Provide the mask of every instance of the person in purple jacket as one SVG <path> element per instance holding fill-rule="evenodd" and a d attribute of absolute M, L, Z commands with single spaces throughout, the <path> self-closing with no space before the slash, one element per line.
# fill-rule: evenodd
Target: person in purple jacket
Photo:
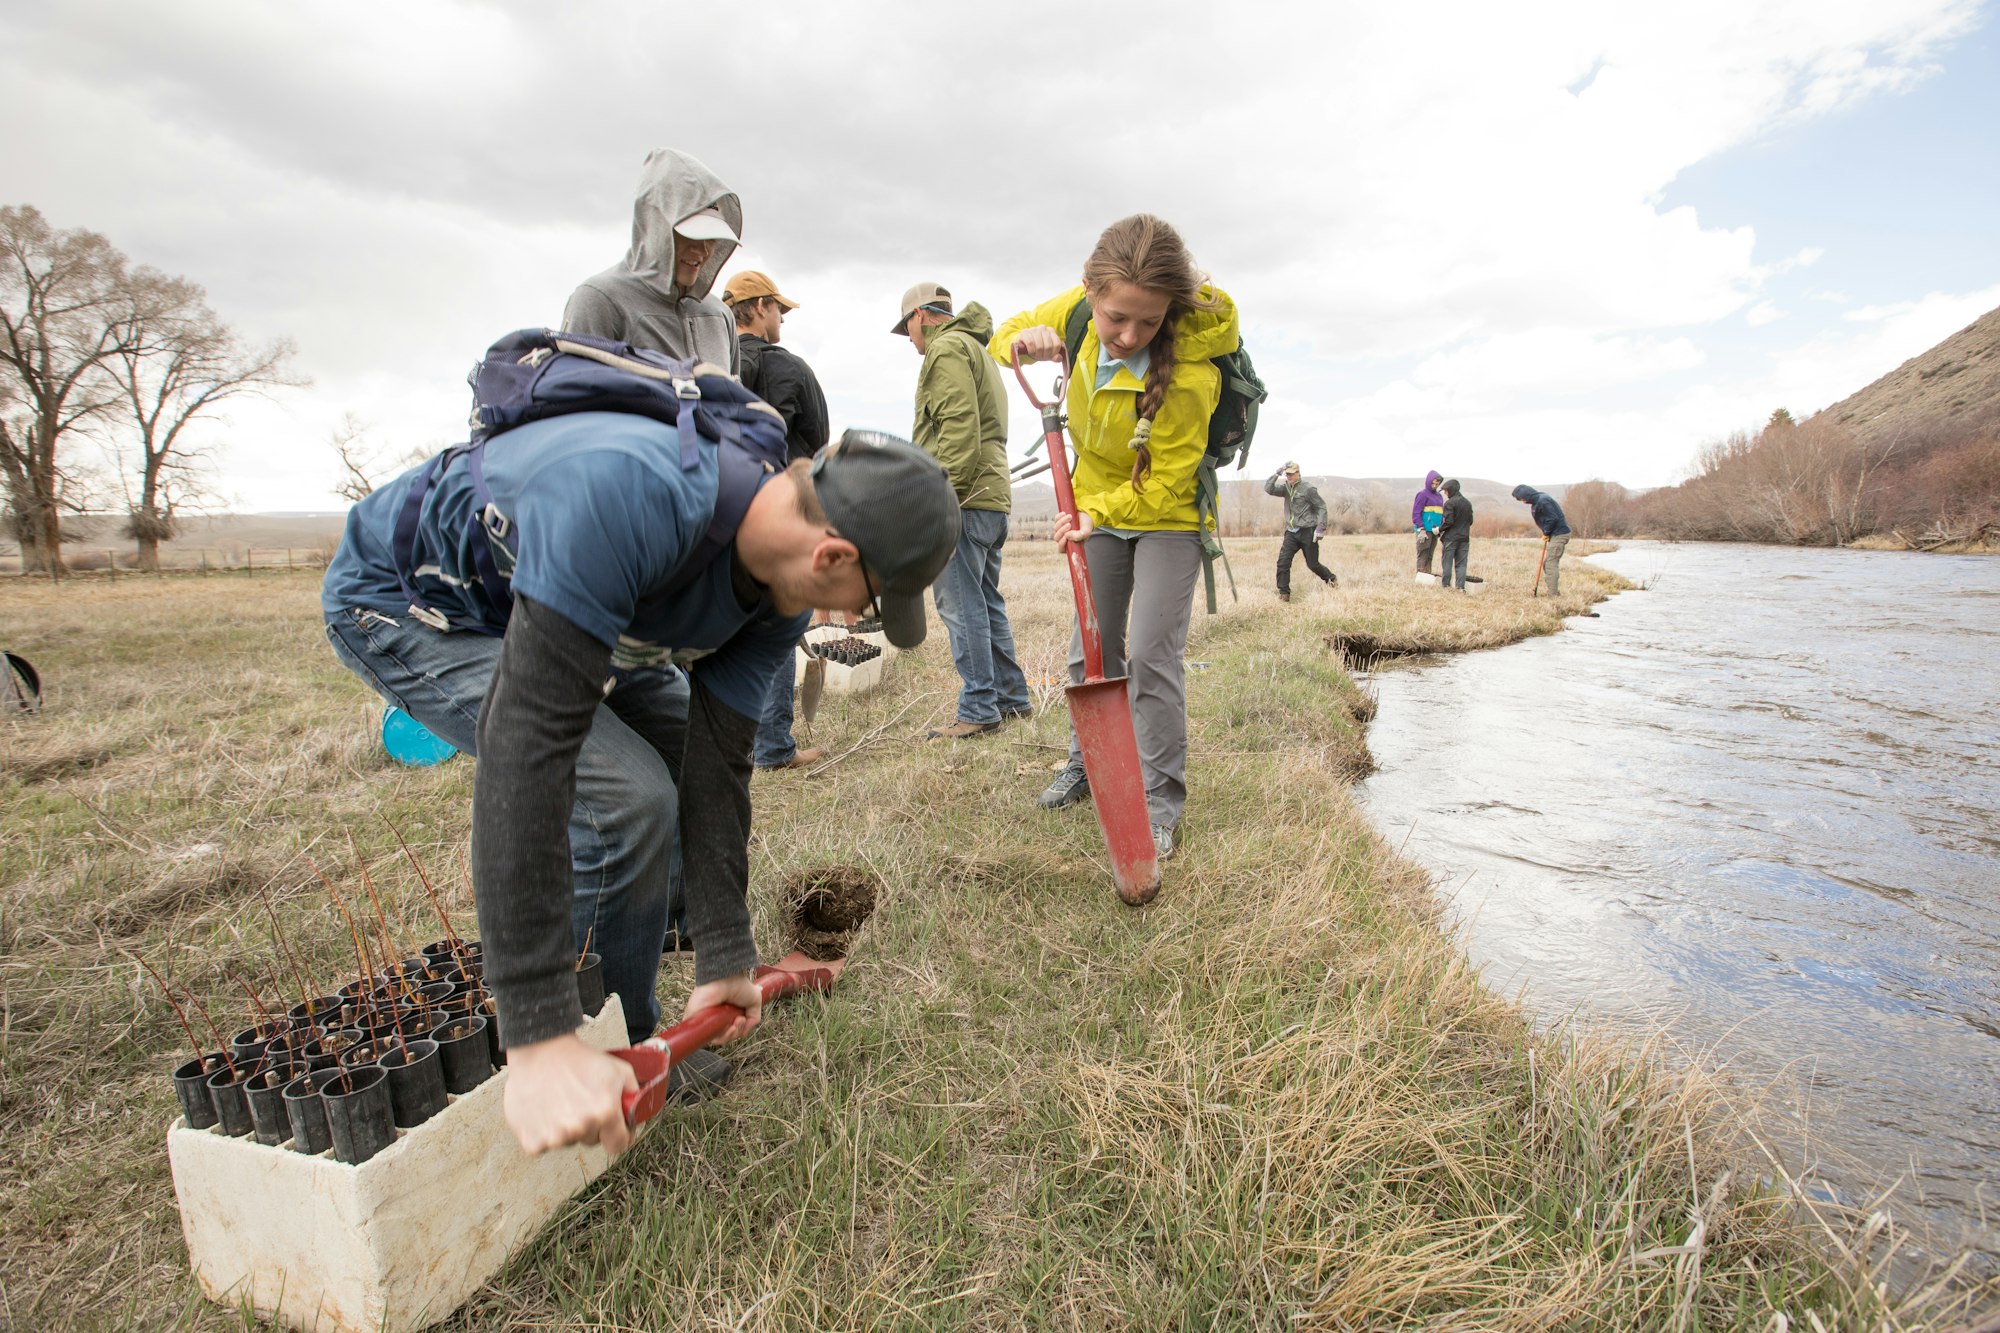
<path fill-rule="evenodd" d="M 1412 525 L 1416 543 L 1417 572 L 1428 575 L 1432 573 L 1432 562 L 1438 539 L 1437 534 L 1442 522 L 1444 499 L 1438 488 L 1443 475 L 1433 469 L 1426 474 L 1424 485 L 1414 496 L 1412 511 Z"/>

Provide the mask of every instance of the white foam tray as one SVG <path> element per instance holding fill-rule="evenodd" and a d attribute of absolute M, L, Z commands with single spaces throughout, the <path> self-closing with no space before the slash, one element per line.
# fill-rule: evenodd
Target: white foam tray
<path fill-rule="evenodd" d="M 610 1166 L 610 1156 L 596 1146 L 557 1150 L 530 1159 L 504 1123 L 501 1098 L 507 1075 L 504 1068 L 426 1123 L 398 1133 L 397 1142 L 359 1166 L 223 1135 L 216 1129 L 193 1130 L 179 1117 L 167 1131 L 168 1154 L 192 1269 L 208 1298 L 234 1308 L 246 1302 L 265 1318 L 314 1333 L 410 1333 L 445 1319 L 538 1233 L 553 1214 Z M 604 1051 L 628 1044 L 622 1008 L 615 994 L 578 1033 L 589 1044 Z"/>

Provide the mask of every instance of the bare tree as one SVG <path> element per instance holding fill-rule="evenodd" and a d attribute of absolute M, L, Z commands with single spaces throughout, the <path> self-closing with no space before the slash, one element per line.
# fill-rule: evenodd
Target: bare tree
<path fill-rule="evenodd" d="M 158 569 L 159 544 L 175 534 L 177 509 L 203 495 L 209 483 L 207 445 L 186 433 L 190 425 L 234 397 L 307 382 L 287 365 L 295 349 L 284 339 L 258 348 L 246 347 L 207 306 L 200 286 L 143 268 L 130 277 L 114 355 L 105 366 L 136 429 L 139 448 L 136 495 L 128 485 L 126 534 L 136 541 L 139 568 Z"/>
<path fill-rule="evenodd" d="M 373 427 L 350 411 L 344 414 L 341 423 L 330 434 L 328 442 L 341 467 L 341 477 L 333 487 L 335 494 L 348 501 L 357 502 L 372 494 L 378 484 L 376 477 L 383 472 L 401 472 L 437 452 L 437 448 L 414 448 L 385 459 L 386 450 L 371 445 L 364 438 Z"/>
<path fill-rule="evenodd" d="M 58 452 L 63 436 L 116 401 L 100 371 L 119 350 L 120 315 L 128 262 L 103 236 L 83 229 L 56 231 L 34 207 L 0 207 L 0 369 L 11 382 L 12 398 L 0 406 L 0 482 L 4 482 L 12 522 L 21 541 L 23 571 L 62 575 L 62 513 L 79 508 L 78 476 Z"/>

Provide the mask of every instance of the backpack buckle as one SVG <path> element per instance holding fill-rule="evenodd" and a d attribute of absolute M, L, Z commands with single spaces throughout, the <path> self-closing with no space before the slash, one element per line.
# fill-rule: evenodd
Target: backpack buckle
<path fill-rule="evenodd" d="M 493 539 L 504 541 L 511 528 L 510 520 L 497 507 L 496 503 L 488 502 L 481 515 L 482 524 Z"/>
<path fill-rule="evenodd" d="M 671 382 L 676 396 L 683 400 L 699 400 L 702 396 L 697 382 L 692 378 L 674 377 Z"/>
<path fill-rule="evenodd" d="M 410 615 L 421 623 L 438 632 L 449 632 L 450 626 L 448 619 L 441 613 L 432 608 L 412 603 L 408 609 Z"/>

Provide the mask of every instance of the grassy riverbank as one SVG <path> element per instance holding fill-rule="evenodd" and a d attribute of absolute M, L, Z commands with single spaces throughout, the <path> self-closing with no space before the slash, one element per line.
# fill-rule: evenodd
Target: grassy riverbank
<path fill-rule="evenodd" d="M 836 997 L 787 1004 L 740 1050 L 738 1082 L 717 1102 L 669 1117 L 448 1329 L 980 1327 L 1655 1328 L 1947 1328 L 1978 1295 L 1878 1291 L 1889 1238 L 1805 1222 L 1752 1185 L 1767 1165 L 1737 1156 L 1738 1108 L 1720 1083 L 1564 1035 L 1535 1034 L 1517 1009 L 1484 991 L 1439 922 L 1429 886 L 1371 833 L 1345 788 L 1365 768 L 1368 700 L 1327 645 L 1450 652 L 1549 632 L 1620 582 L 1572 559 L 1562 602 L 1527 597 L 1537 543 L 1474 543 L 1486 593 L 1459 599 L 1409 583 L 1407 538 L 1342 538 L 1327 544 L 1344 586 L 1280 605 L 1268 590 L 1271 543 L 1234 542 L 1242 604 L 1195 625 L 1187 840 L 1153 909 L 1123 909 L 1111 894 L 1092 815 L 1030 808 L 1067 740 L 1058 675 L 1066 640 L 1068 590 L 1049 546 L 1015 547 L 1006 581 L 1039 715 L 977 742 L 924 745 L 917 736 L 950 716 L 956 686 L 940 631 L 871 697 L 823 703 L 813 739 L 835 753 L 818 772 L 758 776 L 752 892 L 768 939 L 772 886 L 795 868 L 833 861 L 870 865 L 886 891 Z M 471 765 L 397 769 L 373 741 L 379 707 L 325 652 L 308 577 L 0 585 L 0 640 L 41 669 L 50 707 L 0 725 L 0 1327 L 224 1329 L 243 1321 L 201 1301 L 187 1273 L 161 1141 L 173 1100 L 162 1071 L 186 1043 L 130 953 L 196 989 L 224 1023 L 247 1007 L 231 976 L 289 991 L 255 896 L 268 883 L 287 933 L 321 978 L 344 969 L 345 933 L 305 857 L 357 890 L 351 834 L 413 936 L 432 936 L 420 890 L 390 855 L 400 828 L 471 925 L 463 873 Z"/>

